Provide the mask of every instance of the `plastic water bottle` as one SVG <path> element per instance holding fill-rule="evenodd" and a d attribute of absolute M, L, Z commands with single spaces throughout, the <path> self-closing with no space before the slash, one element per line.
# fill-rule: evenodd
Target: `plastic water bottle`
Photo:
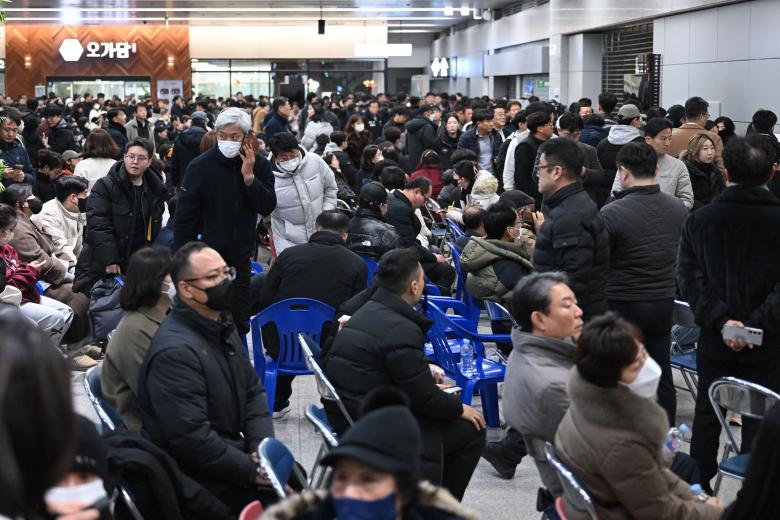
<path fill-rule="evenodd" d="M 461 371 L 466 378 L 471 378 L 475 374 L 474 357 L 474 351 L 470 341 L 471 340 L 465 339 L 461 347 L 460 353 L 461 363 Z"/>
<path fill-rule="evenodd" d="M 689 433 L 689 427 L 685 424 L 680 424 L 679 427 L 674 427 L 669 430 L 664 445 L 663 451 L 664 459 L 667 465 L 671 465 L 675 455 L 679 448 L 685 436 Z"/>
<path fill-rule="evenodd" d="M 690 491 L 692 495 L 698 499 L 702 503 L 706 502 L 710 497 L 704 492 L 700 484 L 692 484 L 690 487 Z"/>

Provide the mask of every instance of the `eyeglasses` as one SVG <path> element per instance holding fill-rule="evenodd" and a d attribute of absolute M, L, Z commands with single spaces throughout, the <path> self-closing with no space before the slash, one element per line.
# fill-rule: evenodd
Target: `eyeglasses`
<path fill-rule="evenodd" d="M 188 282 L 192 282 L 202 280 L 206 280 L 212 282 L 218 281 L 222 278 L 226 278 L 232 281 L 236 279 L 236 271 L 235 267 L 225 267 L 217 272 L 205 276 L 188 279 L 184 279 L 183 281 Z"/>
<path fill-rule="evenodd" d="M 127 154 L 124 156 L 131 162 L 143 162 L 149 159 L 148 158 L 148 157 L 143 155 Z"/>

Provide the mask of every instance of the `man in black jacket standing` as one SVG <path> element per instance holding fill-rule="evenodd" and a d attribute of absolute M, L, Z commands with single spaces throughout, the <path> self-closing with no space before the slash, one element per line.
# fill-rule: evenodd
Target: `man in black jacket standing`
<path fill-rule="evenodd" d="M 545 112 L 535 112 L 528 116 L 526 122 L 529 135 L 516 146 L 514 153 L 514 189 L 520 190 L 534 197 L 537 207 L 541 207 L 542 195 L 539 191 L 534 176 L 534 169 L 539 147 L 553 136 L 553 125 Z"/>
<path fill-rule="evenodd" d="M 337 309 L 346 301 L 365 289 L 367 284 L 368 269 L 362 259 L 345 247 L 349 219 L 338 210 L 328 210 L 320 214 L 315 221 L 315 230 L 307 243 L 293 246 L 284 250 L 279 256 L 265 277 L 260 297 L 258 312 L 273 303 L 290 298 L 307 298 L 320 301 Z M 293 376 L 278 375 L 274 407 L 275 418 L 289 411 L 289 398 L 292 392 Z M 268 333 L 263 335 L 267 354 L 276 359 L 279 353 L 278 334 Z"/>
<path fill-rule="evenodd" d="M 274 501 L 274 494 L 262 477 L 256 454 L 257 447 L 263 439 L 274 435 L 265 394 L 236 331 L 228 310 L 231 305 L 235 270 L 227 265 L 218 253 L 201 242 L 191 242 L 180 248 L 172 261 L 171 274 L 177 293 L 170 313 L 155 335 L 140 370 L 138 385 L 143 434 L 175 459 L 182 471 L 205 487 L 238 514 L 247 503 L 259 499 L 267 503 Z"/>
<path fill-rule="evenodd" d="M 442 294 L 449 295 L 455 278 L 455 272 L 442 255 L 432 253 L 416 240 L 422 225 L 414 210 L 421 208 L 432 195 L 432 183 L 429 178 L 419 177 L 410 181 L 405 185 L 403 190 L 395 190 L 388 198 L 388 207 L 385 217 L 387 223 L 394 226 L 400 237 L 399 247 L 414 247 L 418 252 L 420 260 L 427 277 L 440 288 Z"/>
<path fill-rule="evenodd" d="M 610 240 L 610 270 L 607 280 L 606 293 L 609 309 L 617 312 L 641 329 L 647 353 L 663 368 L 658 391 L 658 402 L 666 410 L 670 424 L 676 424 L 676 397 L 670 365 L 669 350 L 675 291 L 674 276 L 680 233 L 689 212 L 682 201 L 661 191 L 655 180 L 658 169 L 656 152 L 647 143 L 629 142 L 617 154 L 617 174 L 625 189 L 615 194 L 616 200 L 600 209 Z"/>
<path fill-rule="evenodd" d="M 203 241 L 218 251 L 229 264 L 236 268 L 235 295 L 232 307 L 233 317 L 239 332 L 243 334 L 249 331 L 250 305 L 250 259 L 255 249 L 257 215 L 268 216 L 276 206 L 276 194 L 274 188 L 274 179 L 270 163 L 265 159 L 257 155 L 253 144 L 244 140 L 251 127 L 251 120 L 247 112 L 233 106 L 222 111 L 217 118 L 215 125 L 218 139 L 217 146 L 195 158 L 189 165 L 178 200 L 174 234 L 174 247 L 178 248 L 202 234 Z"/>
<path fill-rule="evenodd" d="M 183 182 L 188 167 L 192 160 L 200 154 L 200 144 L 203 137 L 207 132 L 206 125 L 209 117 L 203 112 L 197 111 L 192 114 L 190 120 L 192 125 L 188 129 L 178 135 L 174 144 L 173 150 L 169 164 L 169 176 L 166 184 L 178 190 Z"/>
<path fill-rule="evenodd" d="M 470 406 L 462 404 L 456 395 L 446 393 L 437 386 L 423 351 L 423 344 L 431 322 L 412 308 L 419 302 L 424 290 L 424 275 L 413 249 L 400 249 L 386 253 L 380 262 L 377 274 L 377 287 L 370 299 L 351 316 L 330 347 L 322 352 L 321 358 L 328 378 L 332 381 L 353 419 L 359 418 L 360 403 L 370 390 L 386 386 L 398 387 L 409 398 L 411 411 L 419 422 L 423 435 L 423 475 L 434 483 L 439 483 L 461 500 L 479 459 L 485 440 L 485 423 L 482 415 Z M 338 432 L 343 430 L 344 420 L 328 409 L 328 415 Z"/>
<path fill-rule="evenodd" d="M 120 153 L 116 159 L 119 160 L 128 142 L 127 133 L 125 126 L 127 116 L 124 110 L 120 108 L 113 108 L 107 112 L 108 123 L 107 130 L 108 132 L 119 147 Z"/>
<path fill-rule="evenodd" d="M 537 234 L 534 257 L 534 272 L 561 271 L 566 272 L 586 320 L 607 311 L 605 292 L 606 279 L 609 266 L 609 238 L 598 209 L 584 189 L 581 180 L 583 162 L 582 155 L 576 143 L 568 139 L 553 139 L 542 145 L 538 168 L 538 178 L 539 191 L 544 197 L 544 215 L 538 212 L 533 215 Z"/>
<path fill-rule="evenodd" d="M 406 150 L 410 169 L 416 169 L 422 155 L 425 150 L 432 149 L 438 151 L 437 129 L 438 130 L 436 121 L 440 120 L 441 116 L 440 110 L 436 107 L 432 105 L 422 105 L 416 117 L 406 123 L 405 128 L 407 133 L 406 140 Z"/>
<path fill-rule="evenodd" d="M 691 214 L 683 227 L 678 261 L 677 276 L 683 298 L 690 303 L 701 331 L 697 353 L 698 391 L 692 435 L 691 454 L 699 464 L 703 484 L 707 484 L 717 471 L 717 456 L 719 448 L 720 426 L 708 398 L 708 390 L 713 380 L 726 376 L 733 376 L 759 384 L 775 391 L 780 390 L 780 265 L 774 260 L 780 256 L 780 242 L 774 238 L 780 225 L 780 201 L 765 188 L 774 173 L 773 156 L 759 136 L 746 139 L 736 138 L 729 141 L 724 154 L 724 161 L 729 187 L 709 205 Z M 763 329 L 762 346 L 747 345 L 743 340 L 724 340 L 723 325 Z M 758 422 L 743 416 L 742 449 L 749 452 L 758 427 Z"/>
<path fill-rule="evenodd" d="M 165 201 L 170 197 L 159 175 L 150 168 L 153 150 L 151 143 L 144 138 L 137 138 L 128 144 L 123 161 L 115 164 L 105 177 L 98 179 L 86 201 L 87 222 L 84 247 L 77 261 L 73 291 L 89 295 L 94 285 L 100 278 L 123 273 L 128 259 L 136 250 L 154 242 L 161 227 Z"/>
<path fill-rule="evenodd" d="M 50 105 L 44 110 L 44 115 L 49 129 L 47 134 L 48 140 L 49 148 L 54 151 L 61 154 L 66 150 L 78 150 L 73 132 L 70 128 L 67 121 L 62 117 L 63 109 L 56 105 Z M 127 140 L 122 143 L 117 143 L 123 151 Z"/>

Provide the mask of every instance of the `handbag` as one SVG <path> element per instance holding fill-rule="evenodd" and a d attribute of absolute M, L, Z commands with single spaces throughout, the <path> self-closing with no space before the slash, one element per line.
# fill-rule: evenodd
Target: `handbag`
<path fill-rule="evenodd" d="M 91 292 L 88 312 L 92 326 L 94 341 L 100 344 L 107 343 L 110 334 L 117 326 L 123 314 L 123 310 L 119 302 L 121 291 L 124 286 L 124 280 L 120 275 L 100 279 L 94 286 Z"/>

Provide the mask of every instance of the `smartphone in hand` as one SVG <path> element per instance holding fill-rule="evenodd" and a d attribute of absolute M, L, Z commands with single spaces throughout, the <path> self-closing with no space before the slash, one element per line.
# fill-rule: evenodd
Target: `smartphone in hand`
<path fill-rule="evenodd" d="M 732 325 L 726 325 L 723 329 L 723 340 L 731 340 L 740 339 L 744 340 L 747 344 L 755 346 L 761 346 L 763 339 L 763 330 L 755 328 L 747 327 L 742 328 Z"/>

